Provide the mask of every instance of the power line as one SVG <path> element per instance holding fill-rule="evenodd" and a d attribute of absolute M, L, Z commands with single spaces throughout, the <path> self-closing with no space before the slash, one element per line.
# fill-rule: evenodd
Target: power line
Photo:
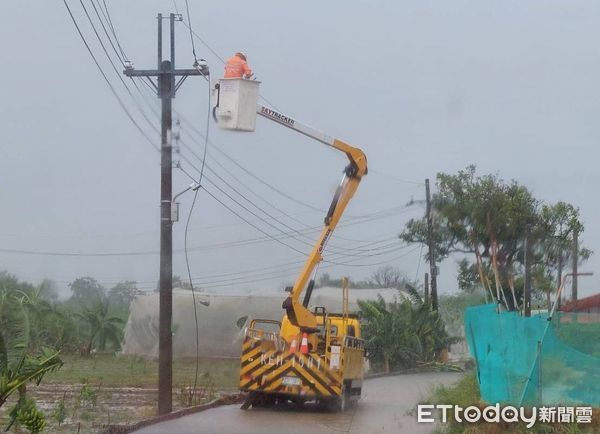
<path fill-rule="evenodd" d="M 106 3 L 106 0 L 103 0 L 104 9 L 103 14 L 104 16 L 104 11 L 106 12 L 105 16 L 106 18 L 114 38 L 121 53 L 122 57 L 123 61 L 124 60 L 128 59 L 128 57 L 125 53 L 121 45 L 117 36 L 108 7 Z"/>
<path fill-rule="evenodd" d="M 111 252 L 67 252 L 38 250 L 20 249 L 0 248 L 0 253 L 26 255 L 38 256 L 91 257 L 111 257 L 134 256 L 146 256 L 159 254 L 157 250 L 139 251 Z M 188 251 L 208 251 L 216 249 L 238 247 L 256 244 L 271 241 L 275 238 L 285 238 L 290 234 L 258 237 L 219 243 L 209 244 L 188 248 Z M 361 221 L 354 221 L 339 225 L 338 228 L 365 223 L 382 218 L 387 218 L 395 214 L 385 214 L 384 216 L 376 215 L 372 218 Z M 316 226 L 308 229 L 317 233 L 321 228 Z M 374 241 L 368 240 L 356 241 L 359 243 L 371 243 Z M 376 242 L 375 244 L 391 240 L 393 237 Z M 184 252 L 183 248 L 172 250 L 179 253 Z M 362 251 L 370 251 L 368 250 L 359 250 Z"/>
<path fill-rule="evenodd" d="M 227 153 L 220 148 L 223 148 L 210 140 L 211 149 L 215 150 L 233 164 L 249 176 L 283 197 L 308 209 L 325 214 L 326 210 L 304 202 L 283 191 L 260 177 L 249 170 Z M 176 111 L 177 116 L 188 126 L 189 126 L 191 131 L 198 135 L 200 138 L 204 139 L 202 132 L 197 129 L 194 124 L 189 121 L 182 115 Z M 359 218 L 362 216 L 351 215 L 345 214 L 346 217 L 350 219 Z M 188 146 L 186 146 L 192 155 L 193 155 L 200 160 L 193 150 Z M 209 155 L 213 160 L 218 161 L 210 152 Z M 245 184 L 238 180 L 242 184 L 248 189 L 250 188 Z M 278 210 L 285 215 L 285 213 L 278 208 L 275 208 Z M 423 183 L 414 183 L 416 184 L 423 185 Z"/>
<path fill-rule="evenodd" d="M 326 210 L 319 208 L 295 198 L 256 175 L 247 169 L 228 154 L 213 143 L 209 142 L 211 145 L 211 149 L 215 150 L 222 155 L 245 173 L 268 188 L 280 195 L 293 202 L 312 210 L 326 214 Z M 202 134 L 197 130 L 193 124 L 186 121 L 186 119 L 176 112 L 178 116 L 180 116 L 183 121 L 187 123 L 190 128 L 202 137 Z"/>
<path fill-rule="evenodd" d="M 190 25 L 189 29 L 191 34 L 197 38 L 208 50 L 224 64 L 225 63 L 225 59 L 220 56 L 209 44 L 194 31 L 192 30 Z M 177 5 L 175 1 L 176 0 L 173 0 L 175 5 L 176 11 L 177 9 Z M 187 26 L 187 23 L 183 22 L 184 26 L 188 27 Z"/>
<path fill-rule="evenodd" d="M 245 221 L 252 226 L 272 239 L 289 248 L 299 253 L 304 254 L 305 253 L 288 244 L 283 242 L 279 239 L 274 237 L 270 234 L 260 228 L 249 221 L 245 219 L 240 214 L 236 212 L 219 199 L 213 194 L 204 187 L 202 187 L 210 196 L 237 216 Z M 330 260 L 324 260 L 326 262 L 338 265 L 346 265 L 349 263 L 340 263 L 334 262 Z M 358 266 L 369 266 L 369 264 L 364 264 L 362 265 L 355 265 Z M 367 256 L 375 256 L 375 254 L 371 255 L 364 255 Z M 338 255 L 341 253 L 337 253 Z"/>
<path fill-rule="evenodd" d="M 281 213 L 291 219 L 302 224 L 307 229 L 311 231 L 309 233 L 316 232 L 323 227 L 321 226 L 310 226 L 298 219 L 278 208 L 276 208 Z M 336 235 L 336 239 L 356 243 L 370 242 L 370 240 L 349 238 L 338 235 Z M 351 221 L 353 222 L 358 219 L 361 219 L 385 212 L 389 212 L 389 209 L 354 217 Z M 179 162 L 177 168 L 181 170 L 190 180 L 195 182 L 195 178 L 186 170 L 183 167 Z M 243 187 L 245 184 L 237 178 L 230 172 L 226 170 L 226 173 L 235 178 Z M 192 168 L 197 169 L 187 158 L 183 157 L 186 163 L 190 165 Z M 245 188 L 254 195 L 260 198 L 260 195 L 247 187 Z M 307 212 L 317 212 L 310 210 L 309 211 L 296 213 L 294 215 L 304 214 Z M 343 227 L 346 225 L 342 223 L 337 227 Z M 216 227 L 225 226 L 224 224 L 210 227 Z M 307 232 L 304 229 L 299 231 L 305 233 Z M 397 231 L 392 231 L 391 233 L 397 233 Z M 222 166 L 219 162 L 218 166 Z M 217 162 L 217 159 L 212 158 Z M 232 226 L 228 224 L 227 226 Z"/>
<path fill-rule="evenodd" d="M 90 0 L 90 1 L 98 19 L 109 42 L 118 59 L 120 60 L 121 64 L 125 65 L 125 61 L 124 57 L 122 57 L 120 52 L 116 48 L 104 23 L 104 20 L 101 18 L 100 13 L 98 9 L 94 0 Z M 103 14 L 106 20 L 106 16 L 103 10 Z"/>
<path fill-rule="evenodd" d="M 138 102 L 133 96 L 131 89 L 127 85 L 125 81 L 117 69 L 110 55 L 97 30 L 95 25 L 84 4 L 83 0 L 79 0 L 82 7 L 86 15 L 95 35 L 99 42 L 104 52 L 114 71 L 130 96 L 133 99 L 134 103 L 144 118 L 157 134 L 159 134 L 159 130 L 155 125 L 148 117 Z M 98 12 L 96 12 L 109 41 L 118 57 L 118 53 L 114 46 Z M 94 3 L 92 0 L 92 4 L 96 10 Z"/>
<path fill-rule="evenodd" d="M 421 247 L 419 255 L 419 259 L 416 271 L 415 278 L 415 282 L 418 282 L 418 276 L 419 274 L 422 257 L 422 252 L 424 245 L 425 244 L 421 244 Z"/>
<path fill-rule="evenodd" d="M 285 269 L 294 270 L 305 262 L 305 259 L 283 262 L 267 266 L 237 271 L 232 271 L 224 273 L 209 274 L 193 277 L 192 280 L 196 282 L 208 283 L 225 282 L 231 280 L 236 281 L 246 279 L 250 277 L 258 277 L 280 272 Z M 387 255 L 405 249 L 411 245 L 405 244 L 392 248 L 388 248 L 390 244 L 386 244 L 376 249 L 371 249 L 376 252 L 368 256 L 373 257 Z M 363 246 L 381 244 L 387 242 L 388 238 L 381 239 L 363 243 Z M 343 263 L 333 263 L 328 266 L 339 265 L 351 265 L 362 258 L 353 259 Z M 120 282 L 126 279 L 108 280 L 103 277 L 102 283 L 108 285 Z M 136 280 L 136 284 L 153 283 L 157 280 L 155 278 L 151 280 Z M 327 258 L 337 259 L 340 255 L 333 253 Z M 223 277 L 240 276 L 233 279 L 222 279 Z M 370 266 L 374 265 L 370 263 L 357 265 Z"/>
<path fill-rule="evenodd" d="M 225 180 L 215 171 L 211 168 L 207 166 L 208 170 L 212 173 L 228 187 L 244 200 L 264 214 L 268 216 L 272 220 L 276 222 L 297 234 L 305 238 L 310 240 L 310 242 L 299 240 L 292 236 L 296 240 L 308 245 L 312 246 L 313 240 L 303 235 L 301 231 L 287 224 L 263 209 L 250 200 Z M 246 208 L 217 186 L 210 178 L 205 178 L 213 185 L 240 206 L 247 210 L 249 209 Z M 265 199 L 261 199 L 266 203 L 284 215 L 294 220 L 299 222 L 299 220 L 295 219 Z M 283 233 L 281 229 L 261 218 L 251 211 L 250 211 L 254 216 L 259 218 L 264 223 Z M 186 144 L 185 142 L 181 141 L 184 146 L 191 153 L 199 159 L 191 147 Z M 194 168 L 196 167 L 182 154 L 183 159 Z M 243 184 L 240 180 L 228 171 L 225 171 L 241 184 Z M 260 197 L 258 194 L 254 192 L 246 186 L 244 187 L 258 197 Z M 303 223 L 303 226 L 307 227 L 309 226 Z M 191 176 L 187 173 L 188 176 Z"/>
<path fill-rule="evenodd" d="M 96 0 L 99 8 L 95 7 L 94 0 L 90 0 L 106 36 L 117 57 L 125 68 L 127 57 L 117 37 L 105 0 L 103 2 L 105 9 L 104 11 L 99 3 L 99 0 Z M 153 122 L 148 118 L 145 112 L 141 107 L 124 81 L 121 75 L 116 69 L 112 61 L 105 48 L 105 52 L 117 75 L 131 97 L 144 118 L 155 132 L 158 136 L 160 132 Z M 130 77 L 132 83 L 140 95 L 144 98 L 144 95 L 133 77 Z M 157 118 L 160 118 L 159 114 L 151 104 L 146 103 L 146 104 Z M 111 30 L 113 37 L 108 32 L 104 22 L 105 20 L 108 26 Z M 118 52 L 113 42 L 112 38 L 114 38 L 119 50 Z M 103 19 L 98 12 L 98 8 L 101 10 L 104 20 Z M 104 47 L 99 37 L 97 32 L 95 33 L 104 49 Z M 141 81 L 148 86 L 152 86 L 150 84 L 143 80 Z M 95 27 L 91 21 L 90 22 L 95 32 Z M 149 88 L 154 91 L 152 87 Z"/>
<path fill-rule="evenodd" d="M 241 198 L 259 211 L 266 215 L 267 217 L 285 227 L 294 233 L 302 235 L 296 228 L 288 225 L 275 217 L 271 214 L 260 207 L 246 197 L 225 180 L 217 173 L 209 167 L 207 165 L 207 169 L 229 188 Z M 247 208 L 222 189 L 210 178 L 205 176 L 205 179 L 222 193 L 239 206 L 258 218 L 264 223 L 285 234 L 285 231 L 270 223 Z M 309 245 L 311 244 L 291 236 L 296 240 Z M 187 145 L 183 145 L 190 149 Z M 189 160 L 187 160 L 189 165 Z"/>
<path fill-rule="evenodd" d="M 419 247 L 420 246 L 416 246 L 416 247 L 405 253 L 401 255 L 381 261 L 373 263 L 367 264 L 354 264 L 350 261 L 346 263 L 334 263 L 335 265 L 339 265 L 355 267 L 369 267 L 379 265 L 388 264 L 404 257 L 416 251 Z M 402 250 L 404 247 L 401 249 L 399 248 L 398 250 Z"/>
<path fill-rule="evenodd" d="M 131 114 L 118 94 L 102 68 L 84 36 L 66 0 L 62 0 L 76 29 L 80 37 L 96 66 L 112 93 L 129 119 L 150 144 L 157 152 L 160 151 L 158 147 L 148 136 Z"/>
<path fill-rule="evenodd" d="M 266 215 L 273 221 L 290 230 L 292 232 L 287 232 L 269 222 L 248 208 L 221 188 L 209 177 L 205 176 L 205 179 L 219 191 L 240 207 L 251 214 L 265 224 L 281 233 L 286 235 L 295 240 L 305 245 L 312 247 L 315 241 L 305 235 L 299 230 L 287 224 L 254 203 L 232 186 L 213 170 L 207 166 L 207 169 L 212 173 L 228 187 L 244 200 L 259 211 Z M 330 251 L 334 251 L 346 256 L 360 256 L 359 254 L 338 252 L 338 249 L 330 248 Z M 290 233 L 296 234 L 305 239 L 300 239 Z M 189 160 L 186 160 L 190 165 Z"/>
<path fill-rule="evenodd" d="M 194 41 L 192 31 L 193 33 L 191 22 L 191 17 L 189 9 L 189 4 L 188 0 L 185 0 L 186 9 L 188 21 L 188 25 L 193 54 L 196 64 L 198 60 L 196 54 Z"/>
<path fill-rule="evenodd" d="M 251 278 L 250 280 L 237 281 L 231 282 L 233 281 L 214 282 L 207 285 L 202 285 L 202 289 L 209 289 L 222 288 L 239 285 L 245 285 L 250 283 L 254 283 L 289 277 L 289 273 L 274 275 L 266 277 Z M 355 264 L 350 261 L 347 263 L 326 263 L 320 267 L 323 269 L 329 269 L 337 265 L 352 267 L 369 267 L 387 264 L 394 262 L 415 252 L 420 246 L 415 246 L 414 248 L 400 255 L 381 261 L 365 264 Z M 154 288 L 145 288 L 149 290 Z M 356 262 L 356 259 L 352 260 Z"/>
<path fill-rule="evenodd" d="M 257 272 L 269 270 L 274 269 L 280 269 L 287 266 L 292 265 L 299 265 L 303 264 L 306 260 L 298 260 L 289 262 L 276 264 L 269 266 L 234 272 L 221 273 L 217 274 L 198 276 L 193 278 L 194 280 L 205 279 L 209 279 L 222 277 L 233 276 L 248 274 L 253 274 Z M 371 245 L 380 244 L 389 241 L 389 239 L 384 239 L 368 242 L 370 243 L 364 243 L 364 246 Z M 387 254 L 396 251 L 395 249 L 383 252 Z M 397 248 L 403 248 L 408 245 L 400 246 Z M 387 245 L 381 247 L 387 248 Z M 335 253 L 331 256 L 337 256 Z M 377 249 L 373 249 L 374 251 Z"/>
<path fill-rule="evenodd" d="M 241 272 L 227 273 L 212 275 L 193 277 L 194 286 L 201 286 L 205 288 L 216 288 L 230 286 L 274 279 L 281 277 L 286 277 L 298 269 L 305 261 L 300 260 Z M 345 263 L 328 263 L 324 261 L 323 269 L 328 269 L 337 266 L 366 267 L 392 262 L 409 254 L 416 250 L 415 248 L 404 254 L 386 260 L 373 263 L 361 264 L 355 264 L 351 261 L 358 261 L 354 259 Z M 138 289 L 146 288 L 149 289 L 155 289 L 145 286 L 150 283 L 155 283 L 157 279 L 151 280 L 135 280 Z M 119 282 L 132 279 L 122 279 L 110 281 L 103 279 L 98 279 L 100 283 L 106 286 L 110 286 Z M 229 279 L 214 279 L 217 277 L 225 277 L 232 275 L 239 275 Z M 410 246 L 406 245 L 394 250 L 396 251 L 403 250 Z M 57 282 L 68 283 L 72 282 L 67 280 L 61 281 L 55 280 Z M 245 272 L 245 275 L 240 274 Z"/>
<path fill-rule="evenodd" d="M 206 180 L 232 201 L 265 224 L 277 230 L 283 234 L 287 235 L 296 240 L 298 239 L 290 235 L 276 226 L 270 223 L 263 218 L 247 208 L 217 185 L 209 178 L 205 177 Z M 256 205 L 233 187 L 209 167 L 206 167 L 214 174 L 226 185 L 243 199 L 272 219 L 289 228 L 295 233 L 301 233 L 296 229 L 291 227 L 280 221 Z M 196 170 L 198 170 L 186 157 L 182 155 L 182 158 Z M 300 241 L 307 245 L 312 246 L 312 244 L 299 240 Z M 186 145 L 186 146 L 193 154 L 193 151 Z"/>
<path fill-rule="evenodd" d="M 275 229 L 279 231 L 283 234 L 311 247 L 313 246 L 313 242 L 306 242 L 297 238 L 290 234 L 273 225 L 254 212 L 250 210 L 218 186 L 209 178 L 205 176 L 205 179 L 222 193 L 239 206 L 250 213 L 257 218 L 262 222 Z M 361 254 L 349 253 L 338 252 L 337 249 L 333 249 L 329 248 L 329 251 L 338 253 L 345 256 L 365 256 Z M 192 163 L 184 157 L 183 157 L 188 163 L 194 167 Z M 296 230 L 292 230 L 296 233 L 302 235 L 300 231 Z M 259 209 L 261 208 L 250 202 L 254 206 Z M 283 223 L 281 223 L 289 228 L 291 228 Z M 243 195 L 240 196 L 247 200 Z M 267 214 L 272 217 L 268 212 Z M 234 191 L 238 191 L 234 189 Z"/>
<path fill-rule="evenodd" d="M 198 317 L 194 285 L 192 279 L 188 250 L 188 232 L 191 219 L 198 195 L 199 188 L 202 182 L 205 166 L 208 143 L 210 123 L 210 86 L 207 86 L 208 90 L 206 127 L 206 139 L 204 145 L 204 151 L 200 173 L 195 190 L 193 199 L 187 218 L 184 235 L 184 247 L 186 267 L 187 270 L 194 307 L 194 311 L 196 346 L 196 358 L 194 384 L 194 394 L 196 390 L 199 370 L 199 338 Z M 193 52 L 196 64 L 197 64 L 196 54 L 194 47 Z M 202 304 L 208 306 L 207 302 Z M 189 18 L 189 8 L 188 10 L 188 20 Z M 210 78 L 206 81 L 210 82 Z M 186 7 L 188 2 L 186 1 Z"/>
<path fill-rule="evenodd" d="M 284 242 L 268 233 L 258 226 L 254 224 L 242 216 L 222 201 L 218 198 L 212 193 L 203 186 L 201 188 L 209 194 L 212 198 L 239 218 L 265 235 L 275 241 L 303 255 L 306 255 L 306 253 Z"/>
<path fill-rule="evenodd" d="M 213 162 L 219 166 L 223 171 L 236 181 L 246 190 L 255 197 L 270 207 L 289 219 L 298 223 L 305 227 L 310 227 L 306 223 L 301 220 L 294 217 L 280 208 L 276 206 L 271 202 L 267 200 L 264 196 L 257 193 L 249 187 L 220 162 L 216 159 L 213 158 Z"/>
<path fill-rule="evenodd" d="M 262 277 L 257 275 L 256 278 L 253 277 L 247 280 L 242 280 L 215 282 L 209 283 L 205 285 L 198 285 L 205 289 L 212 289 L 229 287 L 233 286 L 246 285 L 250 283 L 254 283 L 283 278 L 293 277 L 289 274 L 297 269 L 295 268 L 286 273 L 270 275 Z M 366 264 L 351 264 L 353 263 L 337 264 L 325 263 L 320 266 L 321 269 L 330 269 L 338 265 L 353 267 L 370 267 L 378 265 L 389 264 L 409 255 L 418 249 L 418 246 L 403 254 L 382 261 Z M 151 287 L 137 287 L 141 289 L 155 289 Z"/>

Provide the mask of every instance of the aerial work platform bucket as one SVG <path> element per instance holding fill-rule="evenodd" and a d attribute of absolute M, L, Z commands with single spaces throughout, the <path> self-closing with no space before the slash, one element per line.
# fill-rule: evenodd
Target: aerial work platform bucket
<path fill-rule="evenodd" d="M 221 78 L 216 89 L 216 105 L 214 114 L 220 128 L 241 131 L 255 131 L 256 121 L 256 108 L 258 103 L 260 82 L 241 78 Z"/>

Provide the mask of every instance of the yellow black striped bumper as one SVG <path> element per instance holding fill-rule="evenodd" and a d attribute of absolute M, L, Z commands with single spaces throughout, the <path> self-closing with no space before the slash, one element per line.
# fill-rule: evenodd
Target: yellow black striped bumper
<path fill-rule="evenodd" d="M 240 379 L 240 391 L 260 391 L 307 397 L 333 397 L 341 395 L 342 383 L 340 375 L 336 372 L 328 368 L 326 361 L 315 354 L 306 354 L 283 352 L 273 348 L 269 349 L 263 348 L 259 340 L 246 337 L 242 349 Z M 300 378 L 292 384 L 288 381 L 291 377 Z"/>

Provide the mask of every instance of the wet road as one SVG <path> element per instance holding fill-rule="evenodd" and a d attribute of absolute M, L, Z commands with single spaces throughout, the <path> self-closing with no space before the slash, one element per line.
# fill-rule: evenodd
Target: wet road
<path fill-rule="evenodd" d="M 375 433 L 431 433 L 434 427 L 429 424 L 417 424 L 415 414 L 408 414 L 420 400 L 427 396 L 432 387 L 439 384 L 450 384 L 458 380 L 461 374 L 451 373 L 423 373 L 371 379 L 364 382 L 363 397 L 356 406 L 344 413 L 331 413 L 318 411 L 308 406 L 304 409 L 287 408 L 239 410 L 239 405 L 223 406 L 144 428 L 135 432 L 146 434 L 204 433 L 211 434 L 318 434 L 347 433 L 352 434 Z"/>

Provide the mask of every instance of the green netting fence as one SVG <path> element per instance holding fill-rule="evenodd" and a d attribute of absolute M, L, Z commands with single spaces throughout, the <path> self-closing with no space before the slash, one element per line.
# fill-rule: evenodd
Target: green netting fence
<path fill-rule="evenodd" d="M 470 351 L 475 360 L 482 399 L 489 403 L 502 403 L 516 405 L 577 405 L 581 404 L 600 407 L 600 313 L 579 313 L 555 312 L 550 322 L 547 313 L 539 313 L 526 318 L 517 312 L 499 312 L 496 303 L 467 308 L 465 312 L 465 333 Z"/>

